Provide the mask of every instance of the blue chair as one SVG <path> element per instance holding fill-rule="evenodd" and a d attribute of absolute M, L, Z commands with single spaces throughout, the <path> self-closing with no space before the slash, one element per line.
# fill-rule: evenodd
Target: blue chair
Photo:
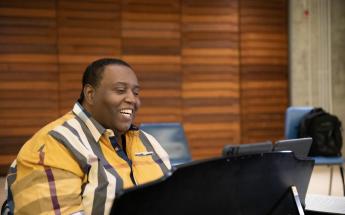
<path fill-rule="evenodd" d="M 154 136 L 157 140 L 167 152 L 170 158 L 172 166 L 176 166 L 182 164 L 192 161 L 191 155 L 186 138 L 183 127 L 180 123 L 144 123 L 140 125 L 140 129 Z"/>
<path fill-rule="evenodd" d="M 286 112 L 285 127 L 285 138 L 288 139 L 293 139 L 298 138 L 298 135 L 299 125 L 303 117 L 313 109 L 313 107 L 299 107 L 295 106 L 297 107 L 289 107 Z M 330 176 L 329 193 L 330 196 L 331 192 L 333 176 L 333 166 L 339 166 L 340 171 L 342 179 L 343 187 L 343 193 L 345 197 L 345 190 L 344 171 L 343 169 L 344 159 L 342 156 L 328 157 L 318 156 L 316 157 L 312 157 L 315 161 L 315 165 L 325 165 L 330 166 Z"/>

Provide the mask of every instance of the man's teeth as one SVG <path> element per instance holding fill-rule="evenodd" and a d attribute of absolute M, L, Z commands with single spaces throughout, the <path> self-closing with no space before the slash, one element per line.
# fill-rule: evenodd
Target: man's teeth
<path fill-rule="evenodd" d="M 126 114 L 130 115 L 134 112 L 130 109 L 124 109 L 119 112 L 122 114 Z"/>

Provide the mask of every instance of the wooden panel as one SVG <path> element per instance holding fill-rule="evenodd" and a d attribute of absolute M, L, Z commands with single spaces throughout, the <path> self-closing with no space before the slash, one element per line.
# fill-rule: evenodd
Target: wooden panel
<path fill-rule="evenodd" d="M 238 20 L 238 5 L 236 1 L 214 1 L 184 0 L 182 8 L 182 61 L 183 83 L 182 87 L 183 99 L 183 121 L 192 151 L 193 158 L 196 159 L 220 155 L 222 149 L 225 144 L 240 142 L 239 127 L 239 61 Z"/>
<path fill-rule="evenodd" d="M 87 1 L 78 0 L 74 1 L 60 0 L 57 3 L 57 18 L 59 74 L 59 93 L 60 115 L 70 111 L 80 94 L 81 90 L 81 80 L 83 72 L 88 64 L 97 59 L 105 57 L 119 57 L 121 52 L 121 33 L 120 24 L 121 20 L 120 1 L 115 0 L 109 1 Z"/>
<path fill-rule="evenodd" d="M 283 138 L 284 122 L 284 115 L 288 102 L 288 73 L 287 62 L 288 58 L 287 41 L 287 0 L 278 0 L 260 1 L 260 3 L 254 0 L 240 0 L 240 48 L 241 78 L 240 82 L 241 86 L 241 141 L 244 143 L 256 142 L 266 140 L 275 140 Z"/>
<path fill-rule="evenodd" d="M 138 113 L 137 119 L 137 123 L 146 122 L 181 122 L 182 118 L 182 106 L 181 89 L 182 81 L 180 52 L 181 54 L 180 40 L 181 36 L 180 21 L 180 0 L 161 1 L 153 0 L 148 1 L 136 0 L 124 0 L 122 6 L 122 13 L 123 17 L 122 24 L 122 50 L 123 58 L 131 64 L 138 76 L 142 90 L 140 94 L 142 102 L 142 106 Z"/>
<path fill-rule="evenodd" d="M 5 173 L 8 167 L 15 157 L 23 143 L 28 140 L 30 136 L 43 126 L 58 116 L 58 85 L 56 81 L 58 77 L 57 57 L 56 56 L 57 51 L 56 42 L 57 44 L 55 17 L 56 17 L 54 0 L 41 1 L 33 0 L 29 4 L 24 1 L 3 0 L 0 4 L 0 115 L 0 172 Z"/>
<path fill-rule="evenodd" d="M 0 4 L 0 114 L 0 159 L 0 174 L 6 172 L 8 166 L 23 143 L 42 126 L 68 111 L 79 96 L 81 89 L 81 77 L 87 64 L 96 59 L 106 57 L 120 57 L 132 64 L 142 87 L 141 95 L 142 105 L 136 123 L 147 122 L 182 122 L 185 128 L 194 159 L 198 159 L 220 155 L 223 145 L 230 143 L 244 143 L 278 139 L 283 137 L 284 112 L 288 102 L 287 53 L 287 0 L 258 1 L 254 0 L 165 0 L 72 0 L 2 0 Z"/>

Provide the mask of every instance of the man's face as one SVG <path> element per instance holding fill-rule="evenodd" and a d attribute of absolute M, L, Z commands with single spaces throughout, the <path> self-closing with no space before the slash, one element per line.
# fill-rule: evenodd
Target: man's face
<path fill-rule="evenodd" d="M 133 70 L 128 67 L 120 65 L 107 65 L 104 71 L 100 82 L 95 89 L 92 101 L 91 110 L 92 115 L 100 124 L 106 128 L 122 134 L 127 131 L 135 118 L 135 114 L 140 105 L 139 94 L 139 86 L 137 78 Z"/>

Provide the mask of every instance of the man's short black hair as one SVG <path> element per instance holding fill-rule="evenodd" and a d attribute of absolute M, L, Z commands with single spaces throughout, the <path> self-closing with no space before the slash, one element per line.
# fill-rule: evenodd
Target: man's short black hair
<path fill-rule="evenodd" d="M 84 72 L 82 80 L 82 88 L 79 99 L 78 100 L 79 103 L 82 103 L 84 99 L 84 91 L 83 93 L 84 86 L 88 84 L 96 88 L 99 84 L 102 78 L 102 76 L 106 66 L 114 64 L 115 65 L 120 65 L 125 66 L 131 68 L 131 66 L 126 62 L 120 59 L 112 58 L 104 58 L 97 60 L 88 65 L 85 71 Z"/>

